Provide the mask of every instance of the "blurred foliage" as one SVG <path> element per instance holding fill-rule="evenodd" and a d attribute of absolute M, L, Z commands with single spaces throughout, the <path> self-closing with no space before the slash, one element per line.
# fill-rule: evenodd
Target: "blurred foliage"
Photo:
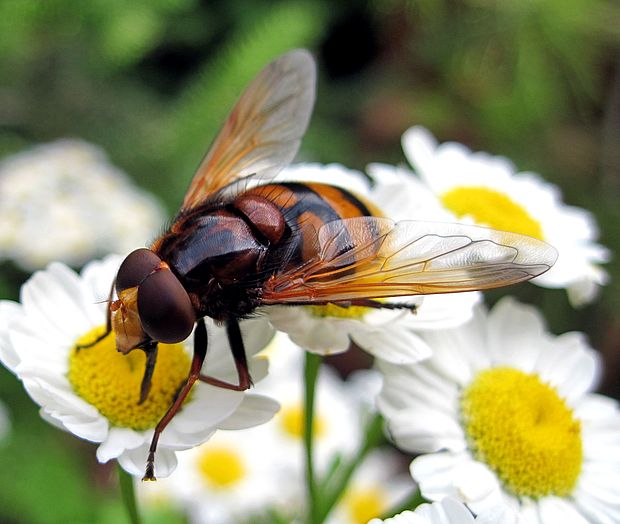
<path fill-rule="evenodd" d="M 342 163 L 362 170 L 369 161 L 403 162 L 399 135 L 412 124 L 424 124 L 442 140 L 458 140 L 472 147 L 511 157 L 521 170 L 534 170 L 563 189 L 567 202 L 593 210 L 601 227 L 603 243 L 620 252 L 620 156 L 617 151 L 620 137 L 620 5 L 612 0 L 375 0 L 368 2 L 289 1 L 107 0 L 0 0 L 0 156 L 59 137 L 76 136 L 104 147 L 115 163 L 162 199 L 173 213 L 199 160 L 243 87 L 266 62 L 292 47 L 309 47 L 319 59 L 320 77 L 316 110 L 299 158 Z M 0 394 L 13 415 L 13 435 L 0 448 L 0 522 L 120 522 L 122 518 L 112 474 L 102 466 L 94 467 L 93 449 L 41 422 L 33 405 L 11 375 L 1 372 Z M 620 269 L 615 262 L 609 268 L 613 279 L 599 302 L 577 312 L 568 305 L 564 292 L 521 286 L 517 291 L 519 298 L 541 304 L 554 331 L 584 330 L 608 360 L 606 391 L 618 395 L 620 320 Z M 1 297 L 15 299 L 25 276 L 5 262 L 0 269 Z M 173 518 L 152 516 L 153 522 Z"/>

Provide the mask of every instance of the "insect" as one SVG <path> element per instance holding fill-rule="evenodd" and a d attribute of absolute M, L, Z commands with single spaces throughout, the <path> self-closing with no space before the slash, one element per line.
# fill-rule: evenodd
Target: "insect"
<path fill-rule="evenodd" d="M 148 248 L 140 248 L 128 255 L 119 268 L 109 299 L 107 333 L 115 332 L 117 349 L 124 354 L 139 348 L 148 355 L 141 391 L 141 401 L 147 398 L 159 342 L 172 343 L 183 341 L 194 331 L 194 352 L 190 371 L 175 400 L 155 428 L 143 480 L 155 479 L 154 460 L 159 436 L 181 406 L 194 383 L 199 380 L 223 388 L 242 391 L 252 386 L 239 324 L 260 306 L 336 304 L 345 307 L 400 308 L 409 306 L 376 299 L 424 294 L 457 292 L 495 288 L 530 279 L 548 270 L 558 256 L 551 246 L 530 237 L 473 226 L 409 221 L 395 223 L 347 190 L 320 183 L 277 182 L 274 176 L 294 158 L 310 118 L 315 95 L 315 63 L 309 52 L 295 49 L 272 62 L 256 77 L 238 101 L 191 182 L 181 208 L 170 228 Z M 201 373 L 208 345 L 205 316 L 225 325 L 238 376 L 238 383 L 229 383 Z"/>

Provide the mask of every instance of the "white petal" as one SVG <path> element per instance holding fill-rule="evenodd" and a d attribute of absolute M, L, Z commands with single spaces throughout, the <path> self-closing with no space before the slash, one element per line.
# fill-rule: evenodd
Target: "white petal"
<path fill-rule="evenodd" d="M 247 428 L 262 424 L 270 420 L 280 408 L 279 403 L 272 399 L 262 395 L 250 394 L 246 394 L 242 402 L 231 416 L 219 423 L 219 428 L 226 430 L 235 430 Z"/>
<path fill-rule="evenodd" d="M 242 403 L 244 396 L 243 392 L 230 390 L 213 386 L 207 384 L 199 383 L 193 387 L 190 401 L 186 402 L 183 407 L 175 416 L 171 425 L 179 432 L 185 435 L 188 440 L 183 442 L 191 446 L 198 443 L 193 440 L 192 435 L 198 433 L 201 437 L 205 430 L 216 428 L 221 422 L 229 417 Z M 162 435 L 162 442 L 168 443 L 168 438 L 165 430 Z"/>
<path fill-rule="evenodd" d="M 121 428 L 115 427 L 110 429 L 107 439 L 101 443 L 97 450 L 96 455 L 99 462 L 104 463 L 110 460 L 118 457 L 127 450 L 137 448 L 145 444 L 145 439 L 144 435 L 128 428 Z M 145 462 L 146 464 L 146 455 Z"/>
<path fill-rule="evenodd" d="M 79 336 L 87 332 L 92 326 L 85 312 L 86 304 L 79 304 L 75 297 L 82 297 L 82 285 L 77 275 L 65 265 L 52 262 L 46 271 L 38 271 L 23 286 L 21 292 L 21 300 L 25 313 L 38 325 L 41 332 L 62 334 L 70 340 L 74 340 Z"/>
<path fill-rule="evenodd" d="M 539 511 L 541 521 L 545 524 L 552 524 L 556 523 L 569 524 L 588 524 L 589 521 L 582 516 L 575 508 L 574 506 L 565 500 L 557 497 L 545 497 L 539 500 Z"/>
<path fill-rule="evenodd" d="M 473 315 L 473 308 L 482 301 L 482 294 L 478 292 L 468 292 L 466 293 L 458 293 L 443 295 L 429 295 L 424 297 L 424 302 L 417 311 L 413 319 L 416 329 L 441 329 L 457 327 L 471 319 Z"/>
<path fill-rule="evenodd" d="M 140 476 L 144 475 L 147 460 L 149 444 L 144 444 L 142 446 L 124 451 L 117 459 L 123 469 L 132 475 L 136 476 Z M 175 469 L 177 465 L 177 459 L 174 451 L 164 448 L 159 448 L 156 453 L 155 458 L 155 476 L 163 478 L 169 476 Z"/>
<path fill-rule="evenodd" d="M 541 354 L 535 369 L 545 381 L 556 387 L 560 395 L 568 400 L 571 404 L 596 386 L 599 380 L 601 372 L 600 358 L 596 352 L 589 347 L 584 335 L 580 333 L 566 333 L 554 339 L 551 347 Z"/>
<path fill-rule="evenodd" d="M 427 524 L 474 524 L 474 518 L 469 510 L 461 503 L 451 498 L 447 497 L 440 502 L 435 502 L 431 504 L 426 503 L 419 506 L 415 509 L 415 514 L 424 518 L 423 522 Z"/>
<path fill-rule="evenodd" d="M 240 326 L 245 346 L 246 354 L 249 356 L 253 355 L 265 348 L 275 335 L 275 331 L 269 322 L 268 316 L 260 316 L 252 319 L 241 321 Z"/>
<path fill-rule="evenodd" d="M 451 417 L 436 411 L 431 407 L 427 408 L 421 406 L 405 409 L 390 417 L 389 424 L 390 434 L 399 448 L 416 453 L 425 453 L 438 451 L 444 449 L 458 452 L 466 449 L 465 436 L 459 423 Z"/>
<path fill-rule="evenodd" d="M 435 159 L 435 154 L 438 144 L 435 138 L 428 130 L 421 126 L 416 126 L 406 130 L 402 137 L 402 146 L 407 158 L 416 171 L 427 180 L 434 175 Z"/>
<path fill-rule="evenodd" d="M 461 464 L 471 462 L 465 454 L 461 453 L 442 452 L 420 456 L 414 459 L 410 466 L 410 471 L 413 479 L 419 483 L 420 489 L 423 496 L 430 500 L 440 500 L 447 496 L 457 496 L 458 494 L 453 484 L 453 475 L 456 468 Z"/>
<path fill-rule="evenodd" d="M 499 365 L 509 365 L 529 373 L 533 372 L 544 342 L 545 325 L 542 316 L 534 307 L 519 303 L 511 297 L 506 297 L 499 301 L 489 314 L 488 323 L 488 342 L 494 361 Z"/>
<path fill-rule="evenodd" d="M 19 304 L 11 301 L 1 300 L 0 303 L 0 360 L 9 370 L 13 372 L 20 361 L 20 359 L 11 342 L 8 330 L 16 318 L 20 316 L 22 309 Z"/>
<path fill-rule="evenodd" d="M 351 337 L 359 347 L 377 357 L 392 363 L 399 364 L 411 364 L 427 358 L 431 356 L 432 350 L 424 340 L 414 333 L 395 323 L 396 324 L 386 326 L 381 329 L 361 329 L 356 333 L 351 333 Z"/>
<path fill-rule="evenodd" d="M 368 192 L 369 185 L 365 176 L 360 172 L 345 167 L 339 164 L 300 163 L 290 165 L 278 174 L 276 181 L 294 181 L 324 183 L 341 187 L 358 194 L 363 195 Z"/>
<path fill-rule="evenodd" d="M 316 317 L 307 308 L 299 307 L 266 307 L 271 322 L 275 328 L 286 333 L 294 343 L 311 352 L 322 354 L 329 354 L 340 353 L 348 350 L 350 343 L 349 334 L 358 329 L 365 329 L 363 321 L 329 317 Z"/>

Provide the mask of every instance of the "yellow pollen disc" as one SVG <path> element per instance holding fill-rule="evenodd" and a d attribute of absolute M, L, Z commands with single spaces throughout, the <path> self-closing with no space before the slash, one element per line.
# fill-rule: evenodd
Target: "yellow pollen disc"
<path fill-rule="evenodd" d="M 543 232 L 540 223 L 532 217 L 523 207 L 512 200 L 505 194 L 483 187 L 472 186 L 468 187 L 462 186 L 451 189 L 440 197 L 444 205 L 460 218 L 466 216 L 472 217 L 478 223 L 495 229 L 523 234 L 543 240 Z"/>
<path fill-rule="evenodd" d="M 354 489 L 347 493 L 343 498 L 343 504 L 346 508 L 349 514 L 351 522 L 358 524 L 366 524 L 373 518 L 378 517 L 388 509 L 388 501 L 385 493 L 380 487 L 367 487 L 363 489 Z"/>
<path fill-rule="evenodd" d="M 301 406 L 297 404 L 282 407 L 278 415 L 280 424 L 283 431 L 288 435 L 298 439 L 303 438 L 305 425 L 304 420 L 304 412 Z M 327 427 L 327 421 L 322 417 L 318 411 L 315 411 L 313 421 L 313 434 L 315 438 L 320 438 L 325 434 Z"/>
<path fill-rule="evenodd" d="M 211 487 L 222 488 L 231 486 L 237 483 L 246 476 L 246 468 L 243 459 L 234 449 L 224 446 L 207 444 L 202 451 L 198 460 L 198 467 L 200 472 L 203 477 Z"/>
<path fill-rule="evenodd" d="M 572 411 L 554 388 L 542 382 L 538 376 L 510 368 L 495 368 L 482 371 L 464 391 L 461 401 L 461 410 L 464 428 L 475 457 L 493 469 L 508 490 L 518 496 L 539 497 L 555 495 L 561 497 L 569 495 L 575 486 L 581 469 L 583 455 L 580 422 L 573 417 Z"/>
<path fill-rule="evenodd" d="M 142 379 L 145 371 L 146 356 L 142 350 L 135 350 L 126 355 L 117 352 L 113 333 L 95 345 L 78 350 L 74 348 L 70 353 L 68 379 L 77 395 L 92 405 L 115 426 L 131 428 L 135 430 L 145 430 L 154 427 L 172 403 L 179 388 L 189 374 L 190 359 L 181 344 L 159 344 L 157 360 L 148 397 L 142 404 L 138 404 Z M 77 340 L 76 345 L 87 344 L 104 332 L 104 326 L 99 326 Z"/>
<path fill-rule="evenodd" d="M 369 312 L 372 308 L 360 306 L 341 307 L 334 304 L 323 305 L 307 306 L 311 312 L 315 317 L 324 318 L 328 317 L 345 318 L 359 319 L 363 318 L 365 314 Z"/>

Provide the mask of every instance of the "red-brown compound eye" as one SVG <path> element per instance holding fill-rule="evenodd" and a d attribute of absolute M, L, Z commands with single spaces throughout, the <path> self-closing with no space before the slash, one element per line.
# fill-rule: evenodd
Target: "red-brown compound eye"
<path fill-rule="evenodd" d="M 138 310 L 143 329 L 153 340 L 165 343 L 176 343 L 185 340 L 190 334 L 196 319 L 194 311 L 189 296 L 175 275 L 168 269 L 161 269 L 147 277 L 140 285 L 138 289 Z"/>
<path fill-rule="evenodd" d="M 119 293 L 124 290 L 137 286 L 151 273 L 160 265 L 161 259 L 150 250 L 146 248 L 140 248 L 129 254 L 122 263 L 118 271 L 116 279 L 116 292 Z"/>

